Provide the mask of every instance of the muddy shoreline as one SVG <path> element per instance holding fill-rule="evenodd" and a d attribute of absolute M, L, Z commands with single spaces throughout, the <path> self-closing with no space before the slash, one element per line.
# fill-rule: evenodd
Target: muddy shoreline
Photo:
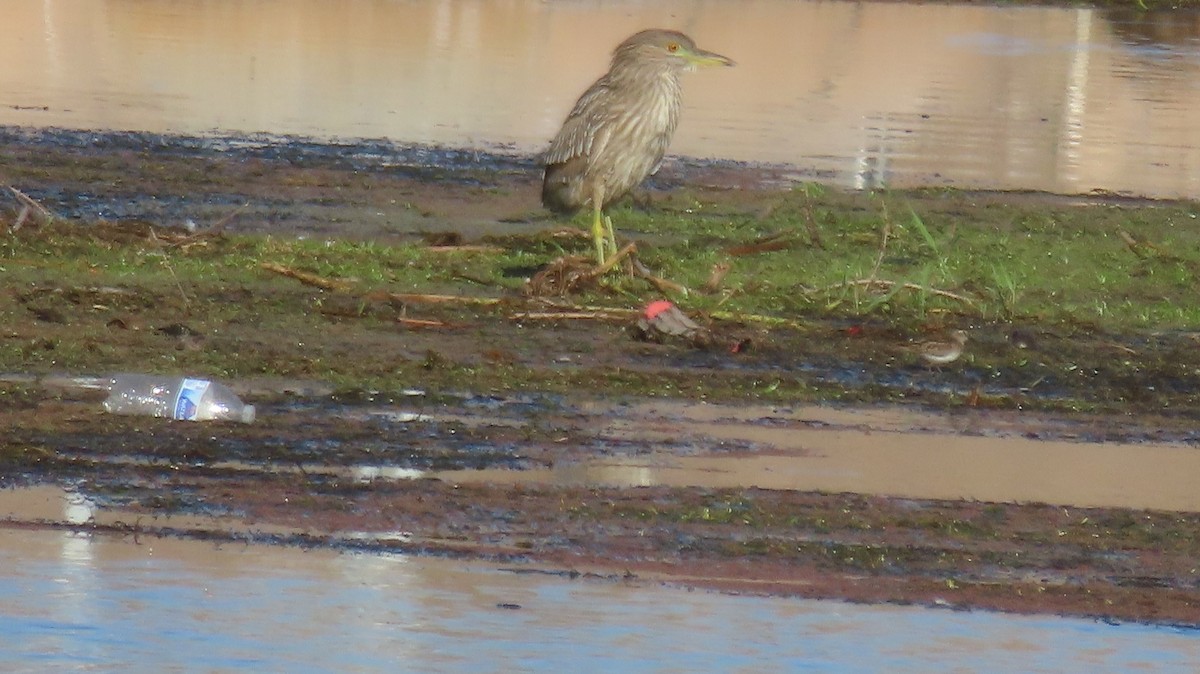
<path fill-rule="evenodd" d="M 957 434 L 1078 442 L 1165 443 L 1194 450 L 1199 412 L 1188 379 L 1173 375 L 1197 357 L 1192 334 L 1112 335 L 1086 326 L 1071 335 L 1033 325 L 1004 326 L 980 347 L 981 358 L 1004 358 L 1012 331 L 1037 334 L 1046 371 L 974 364 L 942 372 L 874 355 L 879 345 L 829 340 L 848 326 L 812 321 L 800 327 L 729 326 L 732 335 L 753 337 L 756 349 L 736 363 L 723 351 L 633 341 L 621 321 L 581 324 L 501 320 L 511 308 L 421 307 L 421 319 L 439 319 L 447 328 L 407 331 L 388 321 L 408 308 L 345 300 L 280 280 L 278 294 L 234 293 L 205 305 L 172 306 L 174 289 L 116 299 L 85 288 L 5 287 L 6 347 L 26 354 L 37 375 L 57 371 L 46 352 L 64 351 L 83 333 L 97 369 L 129 369 L 166 350 L 183 367 L 211 367 L 204 354 L 237 345 L 243 359 L 261 358 L 263 378 L 234 382 L 262 410 L 256 425 L 194 424 L 103 416 L 95 394 L 11 379 L 0 384 L 4 486 L 57 485 L 93 498 L 99 515 L 79 525 L 10 507 L 3 527 L 66 526 L 117 536 L 171 535 L 275 544 L 471 556 L 525 569 L 643 579 L 729 591 L 1045 613 L 1200 626 L 1200 584 L 1193 563 L 1200 555 L 1200 518 L 1193 512 L 708 486 L 606 485 L 588 479 L 539 484 L 455 480 L 456 471 L 498 470 L 521 473 L 608 457 L 765 456 L 780 451 L 757 437 L 663 440 L 663 428 L 688 419 L 640 417 L 629 410 L 646 399 L 605 390 L 607 372 L 678 382 L 677 403 L 704 406 L 699 384 L 717 377 L 785 383 L 850 416 L 869 405 L 951 407 L 928 422 L 897 431 L 952 444 Z M 0 177 L 106 245 L 139 247 L 170 232 L 227 221 L 228 233 L 418 243 L 437 233 L 453 233 L 467 243 L 494 243 L 556 226 L 538 210 L 533 158 L 373 143 L 325 144 L 299 139 L 211 139 L 0 128 Z M 674 208 L 673 196 L 685 190 L 748 207 L 790 178 L 784 168 L 678 161 L 650 186 L 658 208 Z M 303 377 L 302 362 L 353 358 L 401 378 L 395 389 L 421 388 L 418 398 L 320 382 L 280 385 L 275 378 Z M 291 339 L 259 333 L 253 307 L 291 303 L 322 321 Z M 1139 362 L 1138 377 L 1110 376 L 1103 349 L 1142 350 L 1149 339 L 1161 350 Z M 584 391 L 570 378 L 556 390 L 525 389 L 511 379 L 519 370 L 554 382 L 557 373 L 594 382 Z M 980 200 L 1132 202 L 1118 197 L 992 194 Z M 1055 358 L 1087 358 L 1090 380 L 1054 379 Z M 879 437 L 880 429 L 849 422 L 811 422 L 810 427 Z M 47 231 L 9 233 L 10 245 L 35 247 Z M 249 313 L 207 330 L 212 315 L 241 307 Z M 777 427 L 785 413 L 765 413 L 754 424 Z M 420 473 L 391 478 L 387 470 Z M 33 264 L 56 264 L 29 254 Z"/>

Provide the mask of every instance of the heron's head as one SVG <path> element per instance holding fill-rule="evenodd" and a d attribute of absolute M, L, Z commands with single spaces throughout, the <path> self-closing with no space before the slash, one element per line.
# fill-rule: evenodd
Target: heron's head
<path fill-rule="evenodd" d="M 660 29 L 648 29 L 640 32 L 628 38 L 614 50 L 613 61 L 613 68 L 628 67 L 660 67 L 678 70 L 690 70 L 698 67 L 727 66 L 735 65 L 732 60 L 722 55 L 698 48 L 692 39 L 680 32 Z"/>

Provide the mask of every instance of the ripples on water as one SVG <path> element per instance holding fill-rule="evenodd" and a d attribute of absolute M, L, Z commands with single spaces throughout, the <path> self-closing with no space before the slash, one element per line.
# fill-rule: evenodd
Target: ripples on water
<path fill-rule="evenodd" d="M 683 125 L 672 149 L 677 154 L 794 165 L 798 176 L 857 186 L 932 184 L 1081 192 L 1097 189 L 1160 196 L 1200 196 L 1200 21 L 1196 14 L 1070 9 L 749 0 L 737 3 L 684 0 L 629 0 L 601 5 L 531 0 L 489 4 L 456 0 L 398 3 L 371 0 L 154 3 L 12 0 L 4 5 L 10 32 L 0 44 L 0 123 L 200 133 L 217 130 L 339 137 L 387 137 L 400 142 L 509 146 L 525 154 L 541 151 L 580 91 L 605 68 L 611 47 L 633 31 L 652 25 L 682 27 L 703 45 L 734 57 L 739 67 L 689 76 Z"/>
<path fill-rule="evenodd" d="M 56 531 L 0 530 L 0 604 L 5 636 L 0 642 L 0 669 L 9 672 L 84 671 L 494 671 L 733 672 L 834 671 L 842 673 L 907 672 L 1191 672 L 1200 655 L 1200 644 L 1191 633 L 1136 625 L 1111 626 L 1091 621 L 724 595 L 667 588 L 648 583 L 576 580 L 498 572 L 483 565 L 386 555 L 366 555 L 146 538 L 135 542 Z"/>

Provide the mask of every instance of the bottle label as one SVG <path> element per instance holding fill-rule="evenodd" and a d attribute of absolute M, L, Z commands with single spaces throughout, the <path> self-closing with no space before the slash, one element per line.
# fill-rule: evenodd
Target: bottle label
<path fill-rule="evenodd" d="M 185 378 L 181 385 L 179 394 L 175 402 L 173 418 L 179 420 L 196 420 L 201 399 L 210 385 L 210 381 L 199 379 L 189 379 Z"/>

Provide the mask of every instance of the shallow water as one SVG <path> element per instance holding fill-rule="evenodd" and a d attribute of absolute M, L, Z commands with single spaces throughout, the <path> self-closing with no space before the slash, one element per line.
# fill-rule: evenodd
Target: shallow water
<path fill-rule="evenodd" d="M 1191 672 L 1200 655 L 1200 639 L 1193 632 L 1137 625 L 1109 625 L 1088 620 L 1016 616 L 692 592 L 640 582 L 516 574 L 490 565 L 391 555 L 359 554 L 149 538 L 136 541 L 50 530 L 0 529 L 0 625 L 0 669 L 10 672 L 81 671 L 259 671 L 750 672 L 775 671 L 900 672 Z"/>
<path fill-rule="evenodd" d="M 557 464 L 551 468 L 515 471 L 503 469 L 446 471 L 431 474 L 450 482 L 504 482 L 628 487 L 658 485 L 715 488 L 753 487 L 836 493 L 847 492 L 927 499 L 951 499 L 1200 512 L 1200 497 L 1192 477 L 1200 473 L 1200 453 L 1186 443 L 1083 442 L 1060 439 L 1033 439 L 1039 429 L 1029 421 L 1007 420 L 1001 415 L 933 414 L 890 408 L 769 407 L 663 403 L 608 409 L 602 416 L 613 420 L 598 434 L 602 442 L 633 442 L 650 452 L 627 456 L 602 455 L 582 462 Z M 678 448 L 691 445 L 696 449 L 682 454 Z"/>
<path fill-rule="evenodd" d="M 259 424 L 301 411 L 305 439 L 321 447 L 313 452 L 277 445 L 281 453 L 266 460 L 256 451 L 249 460 L 237 441 L 223 446 L 228 455 L 203 459 L 204 468 L 257 474 L 332 475 L 360 482 L 436 479 L 451 483 L 537 484 L 554 486 L 746 488 L 864 494 L 919 499 L 1049 504 L 1070 507 L 1200 512 L 1200 491 L 1194 486 L 1200 467 L 1195 435 L 1186 429 L 1156 432 L 1000 410 L 931 411 L 902 406 L 870 406 L 727 404 L 659 400 L 638 402 L 490 396 L 446 397 L 434 403 L 417 390 L 393 404 L 288 403 L 258 406 Z M 558 429 L 572 448 L 563 455 L 519 443 L 480 444 L 477 435 L 457 432 L 461 428 Z M 162 461 L 157 453 L 90 452 L 77 436 L 46 442 L 62 454 L 109 465 L 143 467 Z M 367 459 L 353 449 L 360 441 L 323 436 L 333 422 L 345 421 L 373 435 L 378 454 Z M 29 511 L 19 492 L 0 492 L 0 513 Z M 81 378 L 44 378 L 45 383 L 74 386 Z M 79 415 L 99 409 L 98 402 L 79 401 Z M 429 443 L 412 452 L 414 435 Z M 234 381 L 235 390 L 250 391 L 254 387 Z M 295 429 L 284 426 L 279 431 L 289 438 Z"/>
<path fill-rule="evenodd" d="M 949 499 L 1200 512 L 1200 496 L 1192 477 L 1200 473 L 1200 452 L 1186 442 L 1084 442 L 1071 437 L 1087 433 L 1086 427 L 1047 428 L 1034 419 L 995 413 L 930 413 L 901 408 L 695 404 L 660 402 L 638 404 L 581 403 L 571 411 L 589 420 L 591 450 L 583 460 L 557 462 L 548 468 L 503 466 L 432 471 L 393 466 L 369 465 L 346 466 L 304 465 L 307 473 L 343 474 L 360 481 L 435 478 L 454 483 L 542 484 L 624 487 L 653 486 L 778 489 L 835 493 L 848 492 L 922 499 Z M 331 412 L 351 419 L 394 418 L 419 425 L 441 422 L 492 425 L 520 425 L 527 412 L 497 404 L 486 414 L 467 415 L 429 409 L 373 408 Z M 278 465 L 271 470 L 299 471 L 296 465 Z"/>
<path fill-rule="evenodd" d="M 705 46 L 735 58 L 739 67 L 692 74 L 686 85 L 684 119 L 671 151 L 681 155 L 779 163 L 795 167 L 795 176 L 855 186 L 940 184 L 1076 192 L 1098 189 L 1156 196 L 1200 196 L 1200 20 L 1195 13 L 1126 13 L 1079 8 L 1034 8 L 749 0 L 737 3 L 685 0 L 626 0 L 601 4 L 523 0 L 501 3 L 290 0 L 155 2 L 120 0 L 10 0 L 5 3 L 6 37 L 0 44 L 0 124 L 182 132 L 260 132 L 331 137 L 385 137 L 396 141 L 470 146 L 505 144 L 524 154 L 542 151 L 579 93 L 605 68 L 611 47 L 637 29 L 657 25 L 683 28 Z"/>

